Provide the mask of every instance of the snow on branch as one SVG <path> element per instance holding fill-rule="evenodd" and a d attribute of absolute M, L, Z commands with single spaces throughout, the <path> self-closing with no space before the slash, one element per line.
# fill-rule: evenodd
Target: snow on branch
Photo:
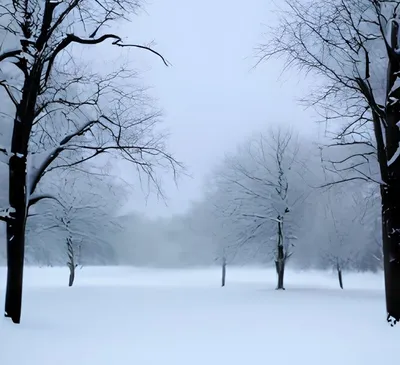
<path fill-rule="evenodd" d="M 243 214 L 241 215 L 245 217 L 256 218 L 265 219 L 279 223 L 281 223 L 283 222 L 282 219 L 278 219 L 276 218 L 265 216 L 254 214 Z"/>
<path fill-rule="evenodd" d="M 30 207 L 43 200 L 46 199 L 54 200 L 62 206 L 63 206 L 62 202 L 56 197 L 51 195 L 43 194 L 40 194 L 36 195 L 31 195 L 28 202 L 28 207 Z"/>
<path fill-rule="evenodd" d="M 0 220 L 3 221 L 7 222 L 8 221 L 13 218 L 12 217 L 10 214 L 15 213 L 15 208 L 9 207 L 10 208 L 2 209 L 0 211 Z"/>
<path fill-rule="evenodd" d="M 23 51 L 20 49 L 15 49 L 17 50 L 6 51 L 1 54 L 0 55 L 0 62 L 1 62 L 6 59 L 18 56 Z"/>
<path fill-rule="evenodd" d="M 394 154 L 387 163 L 388 167 L 392 165 L 392 164 L 396 162 L 400 155 L 400 146 L 398 146 L 398 147 Z"/>

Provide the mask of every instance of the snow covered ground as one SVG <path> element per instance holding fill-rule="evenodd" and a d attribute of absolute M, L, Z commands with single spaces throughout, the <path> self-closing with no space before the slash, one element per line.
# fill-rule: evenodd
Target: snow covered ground
<path fill-rule="evenodd" d="M 0 365 L 72 365 L 181 365 L 287 364 L 310 365 L 360 365 L 395 364 L 400 337 L 400 327 L 390 328 L 385 321 L 382 275 L 356 274 L 344 275 L 346 290 L 340 291 L 333 273 L 288 271 L 285 292 L 274 291 L 275 277 L 273 271 L 254 269 L 232 269 L 228 271 L 227 287 L 220 288 L 220 269 L 172 270 L 151 270 L 121 267 L 117 268 L 84 268 L 77 272 L 76 286 L 67 288 L 68 272 L 66 268 L 26 268 L 22 324 L 18 326 L 0 317 Z M 5 270 L 0 267 L 0 299 L 3 306 Z"/>

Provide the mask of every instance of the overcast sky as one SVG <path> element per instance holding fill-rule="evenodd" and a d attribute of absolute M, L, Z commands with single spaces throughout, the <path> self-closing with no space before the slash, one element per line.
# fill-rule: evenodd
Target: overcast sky
<path fill-rule="evenodd" d="M 170 149 L 177 159 L 185 163 L 193 178 L 181 178 L 178 190 L 169 178 L 165 186 L 168 199 L 168 206 L 154 198 L 150 198 L 146 204 L 140 191 L 133 193 L 123 211 L 143 210 L 149 216 L 167 216 L 185 211 L 193 200 L 201 199 L 203 180 L 213 167 L 223 159 L 225 153 L 232 151 L 252 133 L 265 130 L 274 123 L 293 124 L 306 134 L 315 133 L 316 128 L 311 119 L 311 111 L 305 110 L 297 101 L 306 91 L 307 87 L 303 79 L 295 72 L 282 75 L 282 61 L 272 61 L 251 69 L 256 61 L 254 49 L 262 39 L 262 34 L 277 17 L 272 11 L 274 7 L 271 0 L 178 0 L 153 0 L 146 5 L 146 13 L 140 14 L 123 32 L 130 41 L 146 43 L 155 40 L 155 46 L 173 65 L 167 69 L 157 57 L 138 50 L 132 53 L 134 65 L 141 68 L 145 83 L 153 87 L 152 95 L 157 97 L 159 105 L 165 112 L 165 125 L 170 131 Z M 126 180 L 133 181 L 129 172 L 122 174 Z M 121 170 L 130 168 L 126 165 L 121 165 Z"/>

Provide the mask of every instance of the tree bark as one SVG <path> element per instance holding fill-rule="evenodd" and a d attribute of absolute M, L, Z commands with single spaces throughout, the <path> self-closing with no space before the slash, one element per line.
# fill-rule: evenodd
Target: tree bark
<path fill-rule="evenodd" d="M 277 258 L 275 262 L 278 279 L 278 282 L 276 290 L 285 290 L 284 285 L 284 276 L 285 264 L 286 260 L 285 255 L 283 243 L 283 238 L 282 225 L 281 218 L 282 217 L 278 216 L 278 237 L 277 254 Z"/>
<path fill-rule="evenodd" d="M 284 285 L 284 277 L 285 265 L 285 261 L 283 260 L 279 261 L 275 261 L 276 269 L 278 278 L 278 282 L 276 290 L 285 290 Z"/>
<path fill-rule="evenodd" d="M 25 237 L 25 229 L 27 216 L 26 191 L 26 157 L 13 154 L 9 161 L 9 199 L 12 210 L 11 217 L 7 225 L 7 281 L 5 305 L 5 316 L 11 318 L 14 323 L 20 323 L 22 302 L 23 275 L 24 259 Z"/>
<path fill-rule="evenodd" d="M 28 147 L 30 135 L 35 115 L 35 108 L 40 86 L 41 66 L 36 63 L 32 68 L 30 75 L 25 78 L 21 100 L 16 109 L 16 114 L 13 125 L 13 130 L 11 144 L 11 156 L 9 160 L 9 202 L 11 210 L 10 218 L 7 224 L 7 283 L 5 305 L 5 316 L 10 317 L 14 323 L 20 323 L 22 300 L 23 274 L 25 241 L 25 229 L 28 212 L 27 203 L 28 196 L 30 192 L 27 191 L 27 165 Z M 26 70 L 26 60 L 21 62 L 19 66 Z"/>
<path fill-rule="evenodd" d="M 337 264 L 337 271 L 338 275 L 339 285 L 341 289 L 344 289 L 343 285 L 342 270 L 339 264 Z"/>
<path fill-rule="evenodd" d="M 75 276 L 75 266 L 69 266 L 70 271 L 69 280 L 69 287 L 72 287 L 74 282 Z"/>
<path fill-rule="evenodd" d="M 382 227 L 385 285 L 387 313 L 387 320 L 393 325 L 400 320 L 400 183 L 381 186 L 382 206 Z"/>
<path fill-rule="evenodd" d="M 385 120 L 386 160 L 378 155 L 383 183 L 380 189 L 382 201 L 382 224 L 385 288 L 387 315 L 388 322 L 393 326 L 400 320 L 400 160 L 397 154 L 399 148 L 400 138 L 399 121 L 400 123 L 400 110 L 399 93 L 400 89 L 395 82 L 399 80 L 400 64 L 400 58 L 398 54 L 392 50 L 388 53 L 389 57 L 387 76 L 387 97 L 385 111 Z M 400 43 L 398 37 L 399 31 L 397 22 L 392 22 L 391 42 L 392 48 L 397 48 Z"/>
<path fill-rule="evenodd" d="M 73 238 L 69 237 L 67 239 L 67 246 L 68 256 L 69 262 L 68 260 L 67 267 L 68 265 L 70 271 L 69 280 L 69 287 L 72 287 L 74 282 L 75 276 L 75 270 L 77 265 L 75 263 L 75 255 L 72 243 L 72 239 Z"/>
<path fill-rule="evenodd" d="M 222 282 L 221 286 L 224 287 L 226 282 L 226 261 L 225 257 L 223 257 L 222 264 Z"/>

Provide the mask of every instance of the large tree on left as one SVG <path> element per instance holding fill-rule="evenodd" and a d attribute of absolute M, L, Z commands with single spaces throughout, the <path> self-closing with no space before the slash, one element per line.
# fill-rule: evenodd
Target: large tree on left
<path fill-rule="evenodd" d="M 102 32 L 123 20 L 127 20 L 140 6 L 137 0 L 2 0 L 0 6 L 0 29 L 2 40 L 0 47 L 0 84 L 2 105 L 0 111 L 10 116 L 9 140 L 1 149 L 7 160 L 9 173 L 9 206 L 2 209 L 0 218 L 7 223 L 7 265 L 8 269 L 5 311 L 5 316 L 10 317 L 14 323 L 20 323 L 23 276 L 25 230 L 29 207 L 40 200 L 51 196 L 34 194 L 41 177 L 47 172 L 57 167 L 75 166 L 104 153 L 116 153 L 133 163 L 140 172 L 144 172 L 151 181 L 159 183 L 155 176 L 155 165 L 167 161 L 173 169 L 177 166 L 175 161 L 165 150 L 162 136 L 154 135 L 158 114 L 147 108 L 137 89 L 129 88 L 130 75 L 125 68 L 110 75 L 89 73 L 87 69 L 78 69 L 74 51 L 79 47 L 84 51 L 91 46 L 111 41 L 112 46 L 144 48 L 158 55 L 165 62 L 161 55 L 149 48 L 134 44 L 124 44 L 117 34 Z M 33 156 L 32 149 L 32 139 L 41 142 L 47 138 L 46 149 Z M 124 86 L 117 80 L 125 80 Z"/>

